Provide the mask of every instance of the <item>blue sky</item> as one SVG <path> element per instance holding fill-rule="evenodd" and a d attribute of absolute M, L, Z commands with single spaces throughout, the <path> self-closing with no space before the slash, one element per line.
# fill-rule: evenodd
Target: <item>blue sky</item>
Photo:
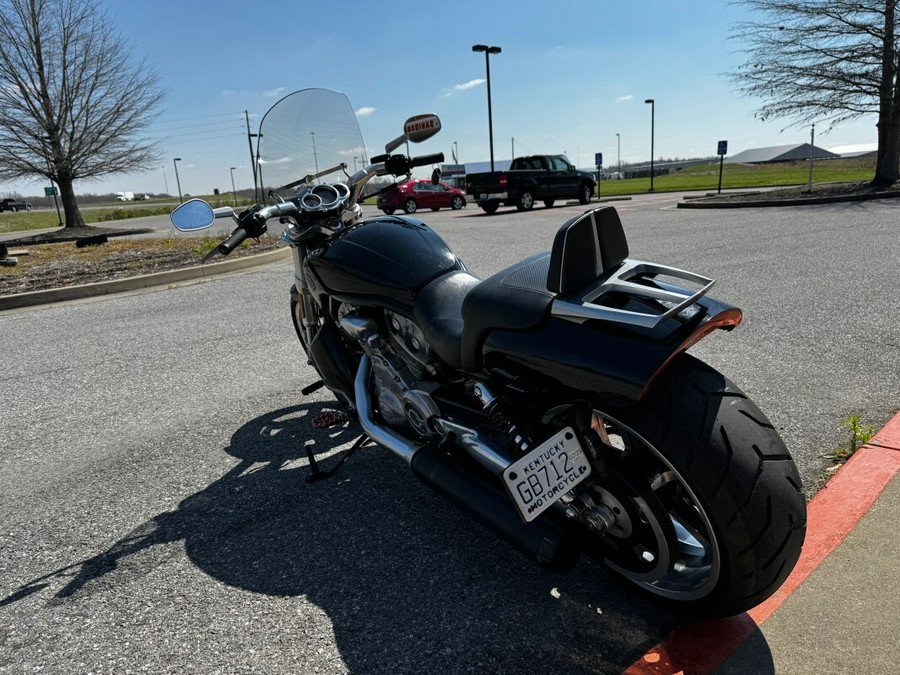
<path fill-rule="evenodd" d="M 76 184 L 76 192 L 177 192 L 172 159 L 178 156 L 182 190 L 196 194 L 231 190 L 229 167 L 234 166 L 237 188 L 253 187 L 244 111 L 248 111 L 253 132 L 264 112 L 282 96 L 306 87 L 328 87 L 346 93 L 355 109 L 367 111 L 358 120 L 371 156 L 399 133 L 404 119 L 416 113 L 435 113 L 442 118 L 443 132 L 415 149 L 416 155 L 443 151 L 449 160 L 455 142 L 462 162 L 489 160 L 484 55 L 470 51 L 475 43 L 501 46 L 503 53 L 490 57 L 495 157 L 502 160 L 520 154 L 565 152 L 579 166 L 591 166 L 595 152 L 603 152 L 606 167 L 616 163 L 618 132 L 623 163 L 650 159 L 650 107 L 643 100 L 655 99 L 655 157 L 714 155 L 718 140 L 729 140 L 729 155 L 754 147 L 809 141 L 809 129 L 786 129 L 787 119 L 763 124 L 752 116 L 760 101 L 741 97 L 724 74 L 741 63 L 740 44 L 728 38 L 732 25 L 744 16 L 741 6 L 709 0 L 620 2 L 560 0 L 536 3 L 518 1 L 394 2 L 356 1 L 311 3 L 307 0 L 156 0 L 152 2 L 100 0 L 132 47 L 136 59 L 143 57 L 158 73 L 167 95 L 160 115 L 147 134 L 161 142 L 163 159 L 158 169 L 145 174 L 111 176 L 96 182 Z M 875 148 L 875 117 L 869 117 L 824 133 L 826 124 L 816 125 L 816 144 L 837 151 Z M 43 182 L 0 184 L 0 190 L 37 194 Z"/>

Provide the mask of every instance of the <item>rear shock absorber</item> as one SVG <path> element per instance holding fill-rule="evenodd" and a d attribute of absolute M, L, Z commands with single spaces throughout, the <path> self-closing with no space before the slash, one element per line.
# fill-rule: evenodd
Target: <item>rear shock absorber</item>
<path fill-rule="evenodd" d="M 515 457 L 520 457 L 528 452 L 532 448 L 532 443 L 526 431 L 521 429 L 506 416 L 502 409 L 501 403 L 491 392 L 485 384 L 477 383 L 474 387 L 474 393 L 482 404 L 484 411 L 494 426 L 504 431 L 508 445 Z"/>

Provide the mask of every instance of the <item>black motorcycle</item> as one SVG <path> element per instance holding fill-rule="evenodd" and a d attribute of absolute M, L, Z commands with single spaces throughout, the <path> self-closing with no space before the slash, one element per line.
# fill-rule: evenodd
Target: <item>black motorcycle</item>
<path fill-rule="evenodd" d="M 259 237 L 276 217 L 286 226 L 281 237 L 292 249 L 295 273 L 290 292 L 291 315 L 306 358 L 322 379 L 304 388 L 305 394 L 325 385 L 365 432 L 345 457 L 371 440 L 404 459 L 418 478 L 547 569 L 568 571 L 584 553 L 625 579 L 687 613 L 710 616 L 739 613 L 763 601 L 781 585 L 797 561 L 805 534 L 806 512 L 797 469 L 778 433 L 757 406 L 726 378 L 685 351 L 715 329 L 731 330 L 741 322 L 741 310 L 708 296 L 714 281 L 695 273 L 630 258 L 623 227 L 614 207 L 591 209 L 561 225 L 548 252 L 537 254 L 483 280 L 473 276 L 436 232 L 412 217 L 384 216 L 365 218 L 359 203 L 369 180 L 382 176 L 409 178 L 413 168 L 442 162 L 443 155 L 409 157 L 394 152 L 403 145 L 427 140 L 441 129 L 436 115 L 413 116 L 380 156 L 368 158 L 351 105 L 343 93 L 311 88 L 286 96 L 265 114 L 259 132 L 257 168 L 275 204 L 254 206 L 237 215 L 194 199 L 177 208 L 171 218 L 181 231 L 207 228 L 218 215 L 237 218 L 237 229 L 213 252 L 227 255 L 247 237 Z M 325 476 L 310 456 L 315 478 Z"/>

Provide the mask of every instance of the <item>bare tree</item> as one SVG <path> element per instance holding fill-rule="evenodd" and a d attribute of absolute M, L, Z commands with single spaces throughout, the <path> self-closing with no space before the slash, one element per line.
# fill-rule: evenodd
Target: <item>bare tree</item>
<path fill-rule="evenodd" d="M 888 185 L 900 179 L 900 83 L 897 78 L 900 59 L 896 42 L 897 24 L 897 0 L 740 0 L 761 18 L 737 24 L 732 35 L 743 43 L 747 61 L 730 75 L 743 93 L 762 99 L 763 105 L 756 111 L 759 118 L 787 118 L 793 121 L 787 126 L 798 126 L 817 121 L 829 122 L 831 126 L 867 115 L 877 115 L 878 149 L 874 185 Z"/>
<path fill-rule="evenodd" d="M 154 117 L 162 96 L 156 74 L 143 62 L 133 65 L 129 46 L 93 0 L 0 0 L 0 178 L 9 179 L 44 176 L 57 183 L 65 210 L 65 227 L 84 227 L 73 189 L 74 180 L 92 180 L 104 175 L 150 168 L 158 159 L 156 147 L 141 136 L 142 131 Z"/>

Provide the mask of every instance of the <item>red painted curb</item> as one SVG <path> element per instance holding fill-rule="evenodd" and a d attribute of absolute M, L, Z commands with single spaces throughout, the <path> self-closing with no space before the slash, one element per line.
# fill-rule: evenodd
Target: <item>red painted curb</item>
<path fill-rule="evenodd" d="M 806 537 L 800 558 L 792 573 L 778 591 L 766 601 L 744 614 L 720 620 L 689 621 L 677 627 L 658 644 L 623 672 L 627 675 L 655 674 L 660 675 L 712 673 L 748 637 L 772 615 L 778 608 L 847 536 L 869 510 L 885 488 L 900 470 L 900 412 L 863 447 L 854 454 L 815 496 L 807 508 L 808 520 Z"/>

